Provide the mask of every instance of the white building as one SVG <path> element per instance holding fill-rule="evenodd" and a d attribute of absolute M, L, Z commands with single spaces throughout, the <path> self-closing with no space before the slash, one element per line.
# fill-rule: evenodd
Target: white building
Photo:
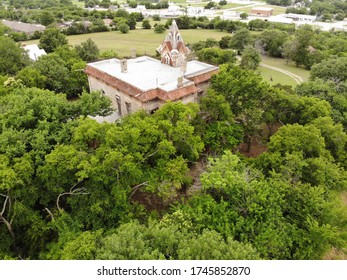
<path fill-rule="evenodd" d="M 287 18 L 291 19 L 295 22 L 307 23 L 311 23 L 315 21 L 316 20 L 316 16 L 300 14 L 296 14 L 290 13 L 288 14 L 284 14 L 283 16 Z"/>
<path fill-rule="evenodd" d="M 29 45 L 23 44 L 22 47 L 26 50 L 28 54 L 30 59 L 34 61 L 36 61 L 40 56 L 45 55 L 47 54 L 44 49 L 40 49 L 37 44 Z"/>

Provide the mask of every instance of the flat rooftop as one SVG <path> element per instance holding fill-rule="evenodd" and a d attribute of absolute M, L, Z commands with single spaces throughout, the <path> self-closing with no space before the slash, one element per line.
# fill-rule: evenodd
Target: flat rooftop
<path fill-rule="evenodd" d="M 158 60 L 147 56 L 142 56 L 131 59 L 127 59 L 127 72 L 121 72 L 121 60 L 117 59 L 113 59 L 105 60 L 88 64 L 88 65 L 104 72 L 116 78 L 134 86 L 144 91 L 159 88 L 168 91 L 177 89 L 177 79 L 183 75 L 180 67 L 176 68 L 162 63 Z M 190 77 L 209 72 L 218 69 L 218 67 L 194 60 L 187 62 L 187 69 L 184 75 Z M 193 82 L 183 77 L 183 83 L 186 85 L 193 83 Z"/>

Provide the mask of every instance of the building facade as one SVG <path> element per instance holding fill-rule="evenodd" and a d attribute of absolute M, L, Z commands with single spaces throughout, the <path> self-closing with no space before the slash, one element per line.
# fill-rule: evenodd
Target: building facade
<path fill-rule="evenodd" d="M 161 56 L 161 61 L 147 56 L 136 57 L 129 59 L 112 59 L 89 63 L 84 71 L 88 76 L 89 86 L 91 91 L 98 90 L 110 98 L 112 102 L 112 106 L 117 112 L 119 116 L 123 116 L 138 110 L 143 109 L 149 112 L 153 112 L 168 101 L 176 101 L 180 100 L 184 103 L 193 102 L 197 102 L 202 95 L 206 92 L 212 75 L 217 73 L 219 68 L 215 66 L 194 60 L 187 62 L 186 57 L 190 51 L 185 45 L 182 37 L 174 20 L 168 34 L 163 42 L 157 50 Z"/>
<path fill-rule="evenodd" d="M 251 9 L 250 15 L 253 16 L 264 17 L 268 17 L 272 16 L 273 12 L 273 8 L 263 7 L 255 7 Z"/>

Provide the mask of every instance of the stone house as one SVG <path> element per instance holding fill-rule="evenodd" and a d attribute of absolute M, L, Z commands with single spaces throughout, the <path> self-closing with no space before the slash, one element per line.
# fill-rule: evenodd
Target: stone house
<path fill-rule="evenodd" d="M 186 46 L 174 20 L 168 34 L 163 42 L 157 50 L 161 56 L 161 61 L 147 56 L 135 57 L 135 55 L 130 59 L 111 59 L 90 63 L 86 67 L 85 72 L 88 76 L 89 86 L 91 91 L 98 90 L 107 96 L 111 99 L 113 108 L 116 110 L 119 116 L 123 116 L 138 110 L 143 109 L 149 112 L 153 112 L 168 101 L 176 101 L 180 100 L 184 103 L 193 102 L 197 102 L 202 95 L 206 92 L 212 75 L 218 72 L 219 68 L 215 66 L 195 60 L 187 61 L 186 58 L 190 51 Z"/>

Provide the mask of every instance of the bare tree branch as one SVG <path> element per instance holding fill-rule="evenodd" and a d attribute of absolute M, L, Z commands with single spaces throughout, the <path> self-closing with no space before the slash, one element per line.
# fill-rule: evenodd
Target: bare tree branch
<path fill-rule="evenodd" d="M 87 190 L 83 187 L 75 189 L 79 183 L 83 182 L 84 181 L 80 181 L 75 184 L 75 185 L 71 187 L 69 192 L 65 192 L 60 194 L 59 195 L 57 198 L 56 205 L 58 210 L 61 211 L 62 211 L 62 208 L 60 206 L 60 198 L 65 195 L 87 195 L 91 194 L 84 191 Z"/>
<path fill-rule="evenodd" d="M 3 208 L 0 214 L 1 214 L 1 217 L 5 212 L 6 208 L 9 197 L 10 196 L 4 196 L 5 198 L 4 205 L 3 203 Z"/>
<path fill-rule="evenodd" d="M 53 222 L 54 219 L 54 216 L 50 210 L 46 207 L 44 209 L 47 211 Z"/>
<path fill-rule="evenodd" d="M 13 239 L 14 241 L 15 239 L 15 235 L 12 227 L 11 222 L 8 221 L 4 216 L 5 211 L 8 203 L 10 199 L 8 195 L 6 195 L 0 194 L 3 197 L 5 197 L 5 199 L 2 210 L 0 214 L 0 221 L 4 223 L 6 226 L 10 234 Z"/>
<path fill-rule="evenodd" d="M 129 200 L 139 188 L 143 186 L 147 186 L 148 184 L 148 182 L 144 182 L 140 184 L 133 187 L 132 190 L 133 190 L 130 196 L 129 195 Z"/>

